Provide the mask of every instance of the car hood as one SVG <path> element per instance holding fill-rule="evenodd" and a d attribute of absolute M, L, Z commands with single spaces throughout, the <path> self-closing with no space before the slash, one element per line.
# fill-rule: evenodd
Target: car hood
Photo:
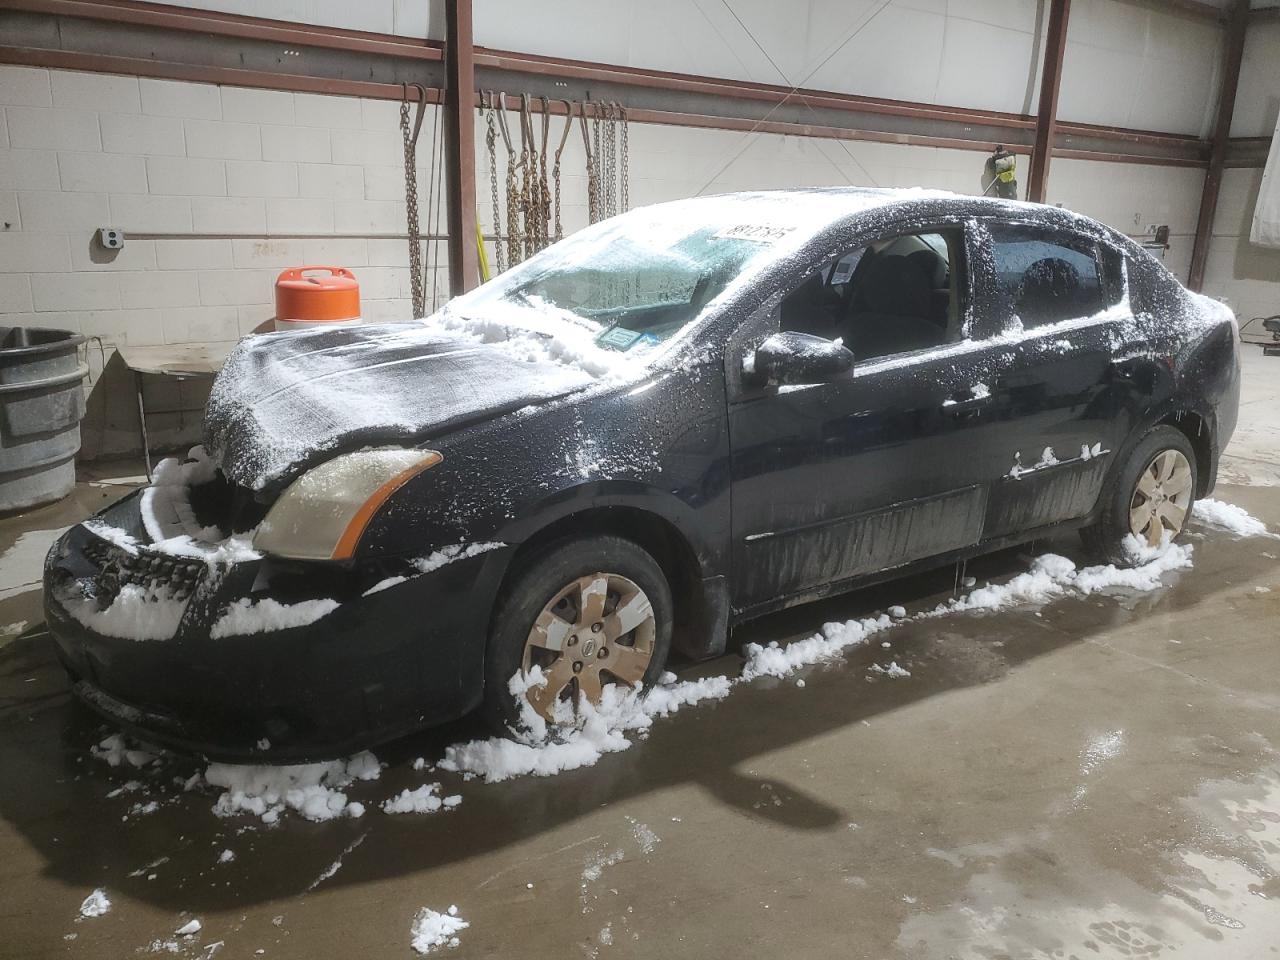
<path fill-rule="evenodd" d="M 260 494 L 274 494 L 307 468 L 344 450 L 394 443 L 410 443 L 519 408 L 559 397 L 589 385 L 594 379 L 583 370 L 542 357 L 419 324 L 382 324 L 270 334 L 246 338 L 232 351 L 213 386 L 205 413 L 204 440 L 206 450 L 231 482 Z"/>

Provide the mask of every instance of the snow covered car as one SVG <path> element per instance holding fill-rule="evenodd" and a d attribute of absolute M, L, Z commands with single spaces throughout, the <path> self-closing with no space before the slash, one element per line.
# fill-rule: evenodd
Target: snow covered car
<path fill-rule="evenodd" d="M 241 342 L 217 380 L 206 412 L 203 450 L 161 466 L 154 483 L 72 529 L 51 549 L 45 573 L 48 624 L 79 695 L 95 709 L 151 739 L 218 758 L 291 760 L 339 755 L 483 707 L 494 721 L 511 725 L 529 708 L 547 719 L 615 684 L 649 684 L 663 672 L 672 647 L 695 659 L 721 653 L 732 626 L 754 615 L 1074 527 L 1100 556 L 1118 563 L 1181 532 L 1194 499 L 1209 492 L 1238 411 L 1237 329 L 1229 309 L 1184 289 L 1160 263 L 1121 234 L 1085 217 L 1049 207 L 923 191 L 831 189 L 749 193 L 655 205 L 592 226 L 536 255 L 421 322 L 258 336 Z"/>

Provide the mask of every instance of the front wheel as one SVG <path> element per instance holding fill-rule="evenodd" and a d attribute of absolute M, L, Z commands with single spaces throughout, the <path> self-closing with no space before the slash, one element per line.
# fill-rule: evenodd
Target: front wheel
<path fill-rule="evenodd" d="M 1122 566 L 1132 566 L 1137 559 L 1127 545 L 1134 537 L 1142 547 L 1157 548 L 1166 538 L 1174 539 L 1184 531 L 1191 515 L 1198 479 L 1196 458 L 1190 443 L 1182 432 L 1168 425 L 1158 425 L 1150 430 L 1136 446 L 1121 470 L 1109 495 L 1100 522 L 1081 531 L 1085 545 L 1097 558 Z"/>
<path fill-rule="evenodd" d="M 553 722 L 559 703 L 576 706 L 582 699 L 598 706 L 608 684 L 649 685 L 657 681 L 665 666 L 672 633 L 672 604 L 670 589 L 660 567 L 648 553 L 630 541 L 608 535 L 558 542 L 525 558 L 505 587 L 491 633 L 486 666 L 485 709 L 491 723 L 500 730 L 521 725 L 522 699 L 545 721 Z M 510 680 L 518 673 L 527 678 L 536 667 L 546 682 L 513 695 Z"/>

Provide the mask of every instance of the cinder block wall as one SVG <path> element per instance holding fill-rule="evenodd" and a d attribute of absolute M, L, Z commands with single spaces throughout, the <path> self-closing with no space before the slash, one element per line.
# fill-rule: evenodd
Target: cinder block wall
<path fill-rule="evenodd" d="M 115 346 L 230 342 L 266 324 L 273 315 L 273 282 L 281 267 L 312 263 L 346 265 L 358 272 L 365 318 L 378 321 L 411 319 L 404 200 L 403 148 L 395 102 L 334 97 L 0 65 L 0 324 L 64 328 L 101 338 L 109 361 Z M 86 457 L 138 449 L 133 388 L 113 364 L 104 383 L 92 391 L 83 440 Z M 155 439 L 163 446 L 191 438 L 199 413 L 163 413 L 179 403 L 177 386 L 150 380 L 147 386 Z M 423 227 L 427 221 L 427 180 L 436 109 L 430 107 L 419 150 Z M 125 246 L 119 251 L 102 248 L 95 234 L 104 225 L 125 231 Z M 195 381 L 183 386 L 182 405 L 198 409 L 203 396 Z M 99 376 L 101 356 L 95 347 L 89 362 Z"/>

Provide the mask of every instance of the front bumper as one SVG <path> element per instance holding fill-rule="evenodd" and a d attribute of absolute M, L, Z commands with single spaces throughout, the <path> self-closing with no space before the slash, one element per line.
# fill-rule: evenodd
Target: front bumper
<path fill-rule="evenodd" d="M 294 762 L 333 758 L 466 713 L 481 700 L 488 614 L 508 549 L 501 549 L 451 563 L 425 575 L 394 561 L 335 564 L 257 559 L 230 564 L 178 563 L 140 547 L 132 554 L 78 524 L 55 543 L 45 563 L 45 609 L 48 626 L 78 696 L 94 710 L 144 738 L 175 749 L 225 761 Z M 295 611 L 329 598 L 338 605 L 308 623 L 255 632 L 227 633 L 226 609 L 238 602 L 285 604 Z M 95 615 L 124 584 L 144 590 L 156 608 L 127 621 Z M 391 576 L 409 578 L 372 593 L 370 588 Z"/>

